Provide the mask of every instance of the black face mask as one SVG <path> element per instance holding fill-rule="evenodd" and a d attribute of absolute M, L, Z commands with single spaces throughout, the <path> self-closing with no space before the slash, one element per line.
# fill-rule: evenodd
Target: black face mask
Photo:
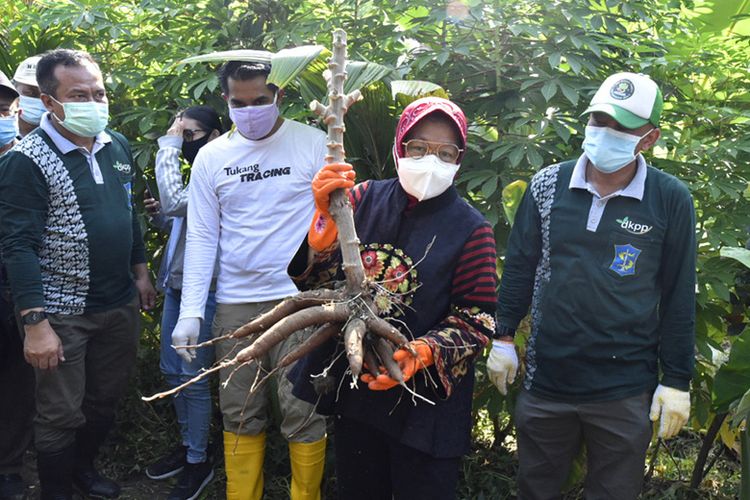
<path fill-rule="evenodd" d="M 189 142 L 183 142 L 182 149 L 182 153 L 184 158 L 192 165 L 199 150 L 202 147 L 208 142 L 209 134 L 208 134 L 203 137 Z"/>

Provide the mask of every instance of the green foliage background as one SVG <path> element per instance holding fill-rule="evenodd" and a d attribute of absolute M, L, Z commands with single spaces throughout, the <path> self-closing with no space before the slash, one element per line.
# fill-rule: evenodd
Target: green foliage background
<path fill-rule="evenodd" d="M 114 0 L 13 0 L 0 8 L 0 70 L 10 75 L 23 58 L 60 46 L 86 49 L 96 55 L 107 77 L 113 126 L 131 139 L 139 168 L 151 175 L 156 144 L 177 109 L 199 102 L 225 109 L 212 66 L 205 64 L 186 66 L 175 64 L 190 55 L 237 48 L 276 50 L 303 44 L 330 45 L 330 31 L 339 26 L 348 32 L 350 57 L 392 67 L 392 79 L 420 79 L 438 84 L 465 110 L 470 122 L 470 150 L 461 168 L 460 187 L 495 226 L 500 256 L 509 230 L 502 202 L 502 189 L 517 179 L 527 179 L 543 166 L 579 155 L 583 124 L 579 117 L 600 82 L 611 73 L 625 70 L 647 73 L 660 84 L 665 97 L 662 137 L 650 157 L 651 163 L 685 180 L 694 197 L 698 218 L 699 255 L 698 268 L 697 372 L 693 388 L 693 430 L 707 429 L 717 413 L 731 412 L 736 428 L 750 407 L 750 396 L 739 402 L 750 386 L 750 350 L 737 350 L 726 363 L 733 344 L 750 336 L 744 329 L 750 292 L 742 261 L 750 262 L 743 250 L 749 226 L 750 120 L 750 41 L 745 0 L 669 0 L 650 2 L 634 0 L 470 0 L 459 2 L 376 0 L 247 0 Z M 394 175 L 389 156 L 395 123 L 401 106 L 380 83 L 363 90 L 367 99 L 351 111 L 347 149 L 361 179 Z M 514 398 L 503 399 L 480 377 L 476 397 L 477 421 L 492 426 L 498 442 L 510 431 L 507 411 Z M 303 85 L 289 89 L 285 116 L 308 121 L 307 102 L 311 91 Z M 151 254 L 158 260 L 164 237 L 150 230 L 147 235 Z M 728 445 L 738 436 L 729 426 L 721 435 Z M 156 343 L 155 326 L 148 331 Z M 484 427 L 477 426 L 478 443 Z"/>

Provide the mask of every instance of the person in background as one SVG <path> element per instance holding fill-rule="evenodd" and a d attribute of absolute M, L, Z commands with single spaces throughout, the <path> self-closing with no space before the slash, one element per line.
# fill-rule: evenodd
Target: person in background
<path fill-rule="evenodd" d="M 690 403 L 689 387 L 694 367 L 696 248 L 695 212 L 688 188 L 674 177 L 648 165 L 643 155 L 660 137 L 659 121 L 664 101 L 658 85 L 646 75 L 625 72 L 612 75 L 602 83 L 584 114 L 588 118 L 581 157 L 542 169 L 532 179 L 517 212 L 508 245 L 498 301 L 498 334 L 487 362 L 489 376 L 503 394 L 518 365 L 511 336 L 531 306 L 531 331 L 526 350 L 526 375 L 515 408 L 519 462 L 519 499 L 557 499 L 576 455 L 585 442 L 588 469 L 584 486 L 585 498 L 634 500 L 640 492 L 647 449 L 652 438 L 652 421 L 659 420 L 658 437 L 667 439 L 677 434 L 689 417 Z"/>
<path fill-rule="evenodd" d="M 13 83 L 19 94 L 19 130 L 21 137 L 25 136 L 39 125 L 42 116 L 46 111 L 40 97 L 40 91 L 36 79 L 36 67 L 38 62 L 41 57 L 37 55 L 28 58 L 21 63 L 17 68 L 13 76 Z"/>
<path fill-rule="evenodd" d="M 408 338 L 416 356 L 401 348 L 392 354 L 409 386 L 433 404 L 414 398 L 388 375 L 364 374 L 356 387 L 345 380 L 348 363 L 340 343 L 334 340 L 301 360 L 291 375 L 295 394 L 310 402 L 320 401 L 320 411 L 335 414 L 336 474 L 339 498 L 380 500 L 393 499 L 432 500 L 456 498 L 461 458 L 470 449 L 475 361 L 495 331 L 494 311 L 496 302 L 495 241 L 490 223 L 460 196 L 453 182 L 467 147 L 467 121 L 463 112 L 453 101 L 431 97 L 416 100 L 405 108 L 397 125 L 394 148 L 398 178 L 366 181 L 354 187 L 354 172 L 350 164 L 327 164 L 311 183 L 317 208 L 307 236 L 288 271 L 303 290 L 329 283 L 340 272 L 341 254 L 337 239 L 338 230 L 328 211 L 330 194 L 337 189 L 348 188 L 366 276 L 384 289 L 374 300 L 379 315 L 386 318 Z M 319 395 L 313 377 L 329 367 L 336 389 Z"/>
<path fill-rule="evenodd" d="M 24 453 L 32 439 L 32 422 L 34 410 L 34 385 L 33 370 L 29 364 L 25 362 L 23 354 L 23 343 L 14 313 L 14 306 L 0 251 L 0 409 L 0 496 L 0 500 L 15 500 L 23 498 L 25 486 L 21 474 Z M 0 147 L 0 155 L 11 148 L 16 142 L 17 130 L 15 126 L 16 116 L 14 112 L 17 93 L 4 74 L 0 71 L 0 143 L 10 141 Z"/>
<path fill-rule="evenodd" d="M 156 156 L 156 175 L 161 212 L 172 225 L 156 286 L 165 293 L 161 327 L 161 345 L 160 368 L 169 386 L 173 388 L 196 376 L 200 370 L 209 368 L 214 360 L 213 348 L 201 348 L 193 360 L 184 352 L 173 349 L 172 333 L 179 315 L 186 238 L 187 192 L 181 169 L 180 154 L 191 166 L 201 147 L 220 136 L 223 130 L 219 115 L 209 106 L 195 106 L 185 110 L 177 116 L 165 135 L 159 138 L 159 149 Z M 169 453 L 145 469 L 150 479 L 164 479 L 180 473 L 178 481 L 167 500 L 185 500 L 198 497 L 213 477 L 213 465 L 207 453 L 212 407 L 209 379 L 204 379 L 187 387 L 174 396 L 173 402 L 180 428 L 181 443 Z M 211 339 L 211 327 L 215 310 L 215 279 L 214 275 L 204 311 L 204 320 L 197 342 L 203 342 Z M 156 200 L 146 200 L 147 210 Z"/>
<path fill-rule="evenodd" d="M 0 155 L 10 150 L 16 144 L 18 136 L 17 101 L 19 95 L 15 88 L 5 74 L 0 71 Z"/>
<path fill-rule="evenodd" d="M 131 191 L 134 163 L 126 138 L 106 128 L 109 120 L 108 101 L 102 73 L 93 58 L 86 52 L 58 48 L 43 55 L 37 65 L 36 76 L 46 110 L 39 126 L 0 159 L 0 242 L 13 296 L 24 330 L 24 357 L 34 368 L 36 377 L 34 435 L 42 500 L 71 500 L 73 485 L 88 497 L 118 498 L 120 485 L 98 473 L 94 461 L 114 421 L 115 410 L 134 366 L 140 330 L 139 303 L 145 310 L 154 306 L 155 293 L 149 277 L 141 231 Z"/>

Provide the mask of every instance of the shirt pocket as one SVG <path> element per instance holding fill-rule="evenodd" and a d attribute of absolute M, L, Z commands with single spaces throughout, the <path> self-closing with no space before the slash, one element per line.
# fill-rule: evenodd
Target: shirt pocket
<path fill-rule="evenodd" d="M 612 231 L 609 235 L 606 248 L 602 249 L 599 268 L 613 280 L 622 282 L 635 281 L 646 281 L 650 282 L 654 279 L 661 260 L 661 243 L 656 239 L 647 235 L 636 235 L 623 231 Z"/>

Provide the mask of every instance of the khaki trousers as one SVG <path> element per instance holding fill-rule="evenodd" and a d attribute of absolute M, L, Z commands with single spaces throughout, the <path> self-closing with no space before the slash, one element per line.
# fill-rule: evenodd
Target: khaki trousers
<path fill-rule="evenodd" d="M 280 359 L 304 341 L 307 330 L 296 332 L 283 342 L 270 349 L 266 356 L 235 371 L 236 367 L 223 368 L 220 372 L 220 384 L 219 397 L 225 431 L 237 434 L 256 435 L 265 431 L 272 411 L 272 390 L 275 390 L 281 415 L 281 433 L 288 441 L 308 443 L 318 441 L 325 436 L 325 418 L 317 414 L 314 406 L 293 396 L 291 382 L 285 377 L 294 364 L 278 372 L 250 395 L 250 387 L 275 367 Z M 232 332 L 252 319 L 275 306 L 279 301 L 238 304 L 217 304 L 212 331 L 214 337 Z M 254 335 L 243 339 L 220 341 L 215 347 L 217 361 L 230 358 L 253 342 L 259 335 Z"/>

